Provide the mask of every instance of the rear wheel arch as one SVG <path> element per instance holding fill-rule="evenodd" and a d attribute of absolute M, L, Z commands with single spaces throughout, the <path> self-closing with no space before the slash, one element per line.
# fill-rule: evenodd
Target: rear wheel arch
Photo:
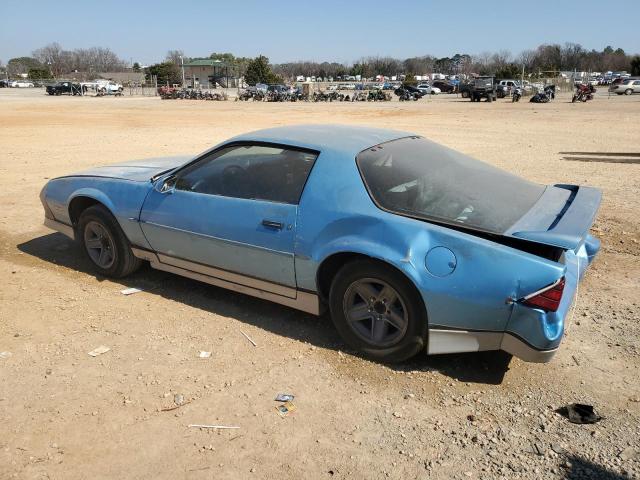
<path fill-rule="evenodd" d="M 329 294 L 333 280 L 341 269 L 349 263 L 360 260 L 370 261 L 395 271 L 404 277 L 409 284 L 413 287 L 420 298 L 422 302 L 422 306 L 425 307 L 424 301 L 414 280 L 402 270 L 391 263 L 387 261 L 361 253 L 345 251 L 346 252 L 338 252 L 330 255 L 323 260 L 318 268 L 316 276 L 316 285 L 318 294 L 323 301 L 329 300 Z"/>

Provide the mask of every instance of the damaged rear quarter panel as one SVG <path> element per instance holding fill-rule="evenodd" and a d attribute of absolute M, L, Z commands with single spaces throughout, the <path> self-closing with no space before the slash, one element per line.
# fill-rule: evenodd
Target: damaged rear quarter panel
<path fill-rule="evenodd" d="M 303 194 L 298 212 L 296 242 L 296 278 L 299 288 L 317 292 L 316 273 L 323 260 L 336 253 L 347 252 L 358 253 L 389 263 L 404 273 L 418 289 L 425 303 L 430 327 L 438 326 L 468 330 L 505 331 L 514 306 L 508 299 L 521 297 L 555 281 L 562 275 L 564 267 L 558 263 L 474 236 L 464 232 L 382 211 L 371 200 L 362 182 L 354 160 L 338 158 L 329 152 L 322 152 L 323 158 L 316 164 Z M 444 246 L 452 251 L 456 258 L 455 270 L 447 276 L 434 276 L 426 269 L 425 260 L 428 251 L 437 246 Z"/>

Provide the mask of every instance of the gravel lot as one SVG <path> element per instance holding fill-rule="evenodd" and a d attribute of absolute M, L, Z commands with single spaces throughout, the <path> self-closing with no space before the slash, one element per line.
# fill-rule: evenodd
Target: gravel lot
<path fill-rule="evenodd" d="M 571 104 L 567 95 L 543 105 L 505 101 L 476 104 L 445 94 L 421 102 L 293 104 L 185 101 L 162 101 L 157 98 L 92 98 L 48 97 L 40 90 L 0 90 L 0 279 L 0 353 L 0 392 L 0 478 L 99 479 L 103 478 L 268 479 L 330 478 L 347 479 L 467 479 L 640 478 L 640 353 L 638 345 L 640 316 L 640 164 L 564 161 L 559 152 L 640 152 L 640 96 L 607 98 L 603 93 L 587 104 Z M 328 317 L 320 318 L 146 268 L 121 282 L 95 277 L 79 249 L 61 235 L 45 229 L 38 194 L 46 179 L 92 166 L 145 157 L 197 153 L 232 135 L 266 126 L 329 122 L 387 127 L 412 131 L 538 182 L 588 184 L 603 189 L 604 201 L 592 232 L 603 241 L 603 249 L 581 285 L 578 300 L 562 348 L 550 364 L 528 364 L 499 352 L 425 357 L 392 367 L 365 360 L 345 350 Z M 592 425 L 571 424 L 555 410 L 572 402 L 592 404 L 604 420 Z M 293 393 L 297 410 L 284 419 L 274 410 L 276 393 Z M 215 431 L 187 427 L 191 424 L 234 425 L 240 429 Z M 111 350 L 96 358 L 86 354 L 102 344 Z M 140 287 L 144 292 L 124 297 L 121 288 Z M 212 351 L 211 358 L 198 358 L 199 351 Z M 255 348 L 239 331 L 255 340 Z"/>

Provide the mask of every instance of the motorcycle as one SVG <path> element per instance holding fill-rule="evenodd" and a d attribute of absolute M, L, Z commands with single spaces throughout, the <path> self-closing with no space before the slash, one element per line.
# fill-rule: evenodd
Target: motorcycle
<path fill-rule="evenodd" d="M 514 87 L 512 91 L 512 103 L 517 102 L 521 99 L 522 95 L 522 89 L 518 87 Z"/>
<path fill-rule="evenodd" d="M 572 98 L 572 103 L 579 101 L 585 102 L 589 100 L 593 100 L 593 95 L 596 91 L 595 85 L 587 84 L 576 85 L 576 93 Z"/>

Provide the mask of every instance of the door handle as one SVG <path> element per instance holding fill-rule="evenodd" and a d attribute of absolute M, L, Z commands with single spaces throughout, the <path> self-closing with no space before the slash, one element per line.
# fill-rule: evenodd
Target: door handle
<path fill-rule="evenodd" d="M 266 220 L 262 220 L 262 225 L 268 228 L 279 230 L 282 230 L 284 225 L 282 224 L 284 223 L 268 220 L 264 219 Z"/>

